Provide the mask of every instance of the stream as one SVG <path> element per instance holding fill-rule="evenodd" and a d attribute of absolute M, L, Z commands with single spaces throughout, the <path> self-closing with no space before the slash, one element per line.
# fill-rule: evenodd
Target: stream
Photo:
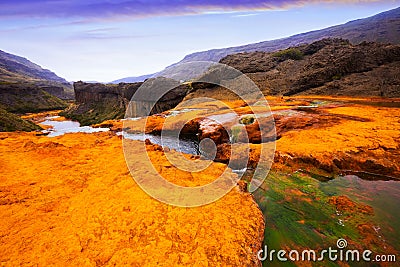
<path fill-rule="evenodd" d="M 263 212 L 266 219 L 265 244 L 272 249 L 278 249 L 284 246 L 305 247 L 317 249 L 332 246 L 338 238 L 344 236 L 348 239 L 359 244 L 363 245 L 363 237 L 358 234 L 357 225 L 364 223 L 372 225 L 375 232 L 373 234 L 376 238 L 396 251 L 400 251 L 400 237 L 396 234 L 400 228 L 400 218 L 397 213 L 400 205 L 400 181 L 394 180 L 389 177 L 373 177 L 354 174 L 340 176 L 331 180 L 319 180 L 306 173 L 297 172 L 291 173 L 278 173 L 270 172 L 263 185 L 253 195 L 255 200 Z M 198 142 L 187 139 L 176 140 L 176 138 L 165 136 L 164 137 L 146 134 L 120 133 L 125 138 L 143 141 L 147 138 L 153 143 L 188 154 L 200 155 Z M 41 124 L 52 127 L 44 131 L 51 137 L 58 136 L 68 133 L 75 133 L 80 132 L 89 133 L 109 131 L 109 128 L 95 128 L 88 126 L 81 127 L 79 123 L 69 120 L 57 121 L 58 116 L 48 117 Z M 371 206 L 374 211 L 373 215 L 367 215 L 357 212 L 348 216 L 335 212 L 327 202 L 331 196 L 345 196 L 356 203 Z M 232 170 L 236 172 L 252 173 L 245 170 Z M 365 249 L 376 249 L 378 248 L 365 247 Z"/>
<path fill-rule="evenodd" d="M 124 136 L 122 137 L 132 140 L 144 141 L 148 139 L 154 144 L 160 145 L 164 148 L 174 149 L 176 151 L 188 154 L 200 155 L 198 142 L 188 139 L 180 139 L 178 140 L 174 137 L 164 136 L 162 137 L 157 135 L 145 134 L 135 134 L 123 132 L 119 134 Z"/>
<path fill-rule="evenodd" d="M 48 137 L 53 137 L 60 136 L 67 133 L 77 133 L 79 132 L 86 133 L 105 132 L 111 130 L 108 128 L 94 128 L 90 126 L 80 126 L 80 123 L 75 121 L 68 120 L 58 121 L 56 120 L 61 117 L 59 116 L 47 116 L 44 121 L 39 124 L 41 124 L 46 126 L 50 126 L 51 127 L 41 132 L 46 133 Z"/>
<path fill-rule="evenodd" d="M 268 249 L 297 248 L 320 250 L 336 246 L 336 241 L 340 238 L 344 238 L 350 243 L 349 248 L 355 248 L 355 244 L 365 250 L 369 249 L 375 253 L 388 254 L 400 254 L 400 238 L 397 234 L 400 228 L 400 218 L 398 214 L 400 203 L 400 181 L 383 178 L 378 180 L 367 180 L 354 175 L 348 175 L 340 176 L 328 181 L 320 181 L 303 172 L 283 173 L 271 171 L 264 183 L 253 195 L 255 200 L 263 212 L 266 224 L 265 229 L 264 244 L 268 246 Z M 335 210 L 335 206 L 329 202 L 331 198 L 341 196 L 347 198 L 351 201 L 344 206 L 343 210 Z M 296 266 L 289 262 L 285 263 L 279 262 L 263 262 L 264 266 Z M 371 215 L 356 207 L 369 205 L 373 210 Z M 342 266 L 337 263 L 331 262 L 325 262 L 322 266 Z M 366 266 L 361 264 L 356 266 Z"/>

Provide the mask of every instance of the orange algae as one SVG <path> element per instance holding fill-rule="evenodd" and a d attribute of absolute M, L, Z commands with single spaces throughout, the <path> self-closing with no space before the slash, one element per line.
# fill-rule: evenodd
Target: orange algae
<path fill-rule="evenodd" d="M 114 265 L 157 266 L 214 266 L 225 265 L 238 266 L 259 265 L 256 255 L 263 238 L 264 224 L 262 214 L 250 194 L 235 188 L 222 198 L 212 204 L 195 208 L 180 208 L 161 203 L 144 193 L 133 180 L 126 166 L 122 151 L 121 139 L 110 133 L 82 134 L 67 134 L 63 136 L 52 138 L 26 133 L 0 133 L 0 164 L 1 168 L 0 205 L 0 263 L 11 266 L 22 265 L 73 265 L 77 266 Z M 162 151 L 152 151 L 153 156 L 162 155 Z M 186 177 L 172 177 L 171 179 L 184 179 Z M 192 178 L 210 180 L 210 177 L 200 178 Z"/>

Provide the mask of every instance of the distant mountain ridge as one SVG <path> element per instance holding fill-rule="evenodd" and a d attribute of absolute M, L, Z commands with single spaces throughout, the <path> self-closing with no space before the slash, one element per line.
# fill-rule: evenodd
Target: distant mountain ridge
<path fill-rule="evenodd" d="M 326 38 L 340 38 L 347 39 L 354 44 L 358 44 L 364 41 L 385 43 L 400 44 L 400 7 L 370 17 L 351 21 L 343 24 L 319 30 L 303 33 L 280 39 L 227 48 L 217 49 L 193 53 L 186 56 L 180 61 L 167 67 L 157 75 L 162 75 L 168 77 L 180 77 L 180 72 L 185 70 L 176 66 L 184 63 L 196 61 L 208 61 L 217 62 L 228 55 L 245 52 L 254 52 L 258 51 L 265 52 L 272 52 L 304 44 L 308 44 Z"/>
<path fill-rule="evenodd" d="M 71 84 L 63 78 L 59 77 L 52 71 L 45 69 L 23 57 L 11 54 L 0 50 L 0 84 L 3 89 L 3 94 L 7 89 L 14 90 L 15 88 L 22 87 L 30 88 L 33 90 L 38 89 L 43 90 L 50 94 L 63 99 L 73 99 L 73 89 Z"/>
<path fill-rule="evenodd" d="M 337 38 L 348 39 L 351 43 L 356 44 L 360 43 L 364 41 L 375 42 L 398 44 L 400 43 L 400 7 L 367 18 L 354 20 L 340 25 L 334 26 L 319 30 L 298 34 L 285 38 L 240 46 L 220 49 L 214 49 L 206 51 L 193 53 L 188 55 L 176 64 L 193 61 L 218 61 L 227 55 L 245 52 L 257 52 L 255 51 L 272 52 L 303 44 L 308 44 L 326 38 Z"/>
<path fill-rule="evenodd" d="M 5 131 L 22 130 L 27 131 L 40 129 L 41 128 L 32 123 L 19 118 L 17 114 L 28 113 L 67 108 L 67 103 L 61 99 L 74 99 L 74 94 L 72 85 L 65 80 L 49 70 L 43 68 L 25 58 L 8 53 L 0 50 L 0 131 Z"/>
<path fill-rule="evenodd" d="M 123 82 L 124 83 L 130 83 L 141 82 L 156 75 L 157 74 L 146 74 L 148 75 L 143 75 L 139 76 L 131 77 L 124 78 L 113 81 L 111 83 L 115 84 Z"/>
<path fill-rule="evenodd" d="M 5 52 L 0 49 L 0 77 L 7 75 L 9 79 L 13 79 L 13 77 L 18 80 L 19 76 L 24 76 L 24 78 L 28 77 L 33 79 L 37 79 L 57 82 L 67 84 L 69 83 L 66 80 L 58 76 L 50 70 L 44 69 L 40 66 L 32 62 L 25 58 Z"/>

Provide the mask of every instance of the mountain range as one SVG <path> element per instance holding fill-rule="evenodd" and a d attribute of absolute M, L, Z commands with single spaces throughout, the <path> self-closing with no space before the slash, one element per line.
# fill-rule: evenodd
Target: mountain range
<path fill-rule="evenodd" d="M 194 77 L 196 73 L 204 73 L 211 64 L 199 64 L 189 69 L 184 64 L 195 61 L 219 62 L 235 67 L 248 75 L 267 94 L 283 95 L 304 94 L 331 94 L 372 95 L 398 97 L 400 85 L 399 77 L 400 47 L 395 45 L 400 43 L 400 7 L 371 17 L 352 21 L 344 24 L 276 40 L 261 42 L 242 46 L 211 50 L 190 54 L 180 61 L 155 74 L 124 78 L 112 83 L 120 83 L 135 82 L 158 76 L 182 80 L 189 74 Z M 71 84 L 51 71 L 47 70 L 25 58 L 0 51 L 0 130 L 30 130 L 37 127 L 19 119 L 16 114 L 46 110 L 63 109 L 67 107 L 65 100 L 74 99 L 74 92 Z M 97 93 L 95 89 L 93 99 L 98 99 Z M 112 92 L 115 88 L 109 87 Z M 297 70 L 294 74 L 293 69 Z"/>
<path fill-rule="evenodd" d="M 25 58 L 8 53 L 0 50 L 0 80 L 5 80 L 6 79 L 11 82 L 13 81 L 17 82 L 23 80 L 30 80 L 34 81 L 39 80 L 51 81 L 60 83 L 69 84 L 66 80 L 58 76 L 54 73 L 49 70 L 45 69 L 34 63 Z"/>
<path fill-rule="evenodd" d="M 7 130 L 29 130 L 38 129 L 39 127 L 32 123 L 21 119 L 16 114 L 41 111 L 45 110 L 64 109 L 67 105 L 64 100 L 73 99 L 74 95 L 72 85 L 65 80 L 49 70 L 43 68 L 25 58 L 8 53 L 0 50 L 0 131 Z"/>
<path fill-rule="evenodd" d="M 205 51 L 193 53 L 186 56 L 180 61 L 167 67 L 162 71 L 158 73 L 136 77 L 123 78 L 111 83 L 128 82 L 134 82 L 141 81 L 150 76 L 163 76 L 171 78 L 179 78 L 183 72 L 187 69 L 176 67 L 182 64 L 195 61 L 206 61 L 217 62 L 228 55 L 245 52 L 254 52 L 258 51 L 267 52 L 272 52 L 284 49 L 314 42 L 326 38 L 340 38 L 347 39 L 353 44 L 358 44 L 364 41 L 398 44 L 400 43 L 400 7 L 370 17 L 351 21 L 344 24 L 323 29 L 295 35 L 285 38 L 239 46 Z"/>

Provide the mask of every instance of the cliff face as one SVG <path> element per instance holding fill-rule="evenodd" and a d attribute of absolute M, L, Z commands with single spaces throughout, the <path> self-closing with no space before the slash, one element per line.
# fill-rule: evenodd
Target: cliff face
<path fill-rule="evenodd" d="M 97 83 L 85 83 L 81 81 L 74 83 L 74 89 L 76 101 L 79 104 L 84 104 L 96 102 L 105 102 L 110 101 L 116 103 L 121 106 L 126 106 L 132 96 L 140 86 L 143 83 L 121 83 L 117 85 L 108 85 Z"/>
<path fill-rule="evenodd" d="M 354 46 L 349 41 L 341 39 L 324 39 L 313 43 L 291 48 L 273 53 L 262 52 L 242 53 L 231 55 L 224 58 L 219 62 L 233 67 L 247 74 L 260 88 L 265 94 L 282 95 L 307 94 L 342 95 L 376 96 L 399 97 L 400 91 L 400 46 L 365 42 Z"/>
<path fill-rule="evenodd" d="M 144 86 L 142 93 L 136 97 L 136 102 L 130 105 L 131 116 L 143 116 L 150 114 L 159 113 L 172 108 L 179 104 L 186 95 L 189 89 L 187 86 L 178 84 L 179 82 L 161 77 L 150 79 L 143 83 L 130 83 L 108 84 L 76 82 L 74 85 L 76 103 L 62 113 L 65 117 L 77 120 L 84 125 L 96 124 L 107 120 L 124 118 L 125 112 L 133 95 L 142 86 Z M 164 95 L 163 90 L 171 86 L 176 88 Z M 161 100 L 156 96 L 162 96 Z"/>
<path fill-rule="evenodd" d="M 131 97 L 138 88 L 140 87 L 141 83 L 135 83 L 129 84 L 121 83 L 117 85 L 108 85 L 97 83 L 85 83 L 80 81 L 73 84 L 74 88 L 76 103 L 72 105 L 60 114 L 71 119 L 79 121 L 83 125 L 88 125 L 97 123 L 111 119 L 119 119 L 124 117 L 125 111 Z"/>

